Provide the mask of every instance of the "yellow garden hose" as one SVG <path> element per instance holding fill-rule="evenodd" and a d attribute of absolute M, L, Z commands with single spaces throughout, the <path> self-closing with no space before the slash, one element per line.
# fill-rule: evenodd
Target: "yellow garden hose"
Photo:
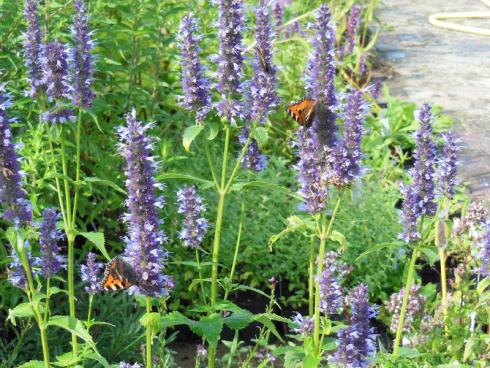
<path fill-rule="evenodd" d="M 439 13 L 433 14 L 429 16 L 429 22 L 433 25 L 442 28 L 462 32 L 481 35 L 490 36 L 490 29 L 481 28 L 477 27 L 462 25 L 445 21 L 443 20 L 452 19 L 463 19 L 490 18 L 490 11 L 488 12 L 457 12 Z M 490 7 L 490 0 L 481 0 L 481 2 Z"/>

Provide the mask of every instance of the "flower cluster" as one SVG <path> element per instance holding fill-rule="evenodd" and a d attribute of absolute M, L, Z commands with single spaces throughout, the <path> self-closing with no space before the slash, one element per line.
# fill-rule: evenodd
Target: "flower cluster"
<path fill-rule="evenodd" d="M 85 291 L 90 294 L 93 294 L 101 291 L 101 287 L 99 275 L 104 266 L 101 262 L 97 262 L 96 258 L 96 254 L 90 252 L 87 256 L 86 264 L 81 265 L 80 269 L 80 273 L 82 281 L 89 283 L 89 285 L 85 287 Z"/>
<path fill-rule="evenodd" d="M 319 164 L 318 155 L 318 145 L 315 133 L 311 130 L 303 127 L 298 129 L 297 134 L 297 138 L 295 144 L 298 149 L 297 156 L 300 158 L 294 168 L 298 171 L 298 179 L 300 186 L 298 193 L 303 197 L 304 201 L 299 208 L 310 214 L 315 214 L 319 213 L 325 208 L 328 194 L 328 187 L 327 182 L 323 177 L 323 172 L 322 165 Z"/>
<path fill-rule="evenodd" d="M 182 59 L 182 81 L 184 94 L 183 101 L 183 106 L 187 109 L 197 112 L 197 121 L 203 121 L 208 112 L 211 101 L 211 97 L 209 91 L 209 82 L 204 76 L 204 68 L 200 61 L 200 50 L 198 45 L 200 37 L 196 35 L 197 28 L 196 21 L 192 13 L 183 17 L 181 22 L 179 39 Z"/>
<path fill-rule="evenodd" d="M 276 32 L 277 36 L 279 32 L 279 27 L 281 27 L 283 23 L 284 11 L 283 7 L 280 2 L 276 2 L 274 6 L 274 12 L 275 24 Z"/>
<path fill-rule="evenodd" d="M 142 366 L 138 363 L 130 364 L 132 363 L 127 363 L 122 361 L 119 365 L 120 368 L 142 368 Z"/>
<path fill-rule="evenodd" d="M 336 110 L 338 103 L 335 91 L 335 87 L 334 83 L 336 70 L 335 61 L 335 43 L 336 37 L 332 19 L 332 15 L 327 5 L 322 4 L 319 9 L 317 16 L 317 21 L 314 27 L 316 31 L 313 41 L 314 50 L 313 54 L 308 63 L 307 84 L 307 90 L 309 95 L 317 101 L 313 127 L 318 137 L 319 143 L 324 146 L 332 147 L 336 139 L 336 127 L 335 122 L 337 118 Z"/>
<path fill-rule="evenodd" d="M 481 239 L 480 244 L 479 258 L 481 262 L 481 265 L 477 272 L 486 277 L 490 276 L 490 222 L 486 226 L 485 232 Z"/>
<path fill-rule="evenodd" d="M 336 145 L 332 153 L 332 183 L 339 187 L 348 186 L 360 175 L 361 149 L 361 140 L 363 132 L 363 126 L 368 107 L 364 99 L 362 91 L 356 90 L 352 90 L 349 94 L 343 117 L 344 123 L 344 127 L 343 140 Z"/>
<path fill-rule="evenodd" d="M 374 331 L 370 323 L 370 319 L 376 316 L 375 310 L 369 305 L 368 296 L 368 290 L 367 286 L 361 284 L 350 291 L 346 301 L 350 305 L 352 314 L 350 327 L 342 329 L 338 332 L 337 351 L 333 358 L 334 362 L 348 368 L 363 368 L 369 366 L 376 352 Z"/>
<path fill-rule="evenodd" d="M 265 122 L 266 117 L 271 110 L 277 106 L 278 100 L 276 89 L 276 68 L 273 64 L 272 59 L 272 39 L 273 35 L 270 15 L 264 0 L 261 0 L 259 8 L 256 14 L 256 51 L 254 56 L 253 69 L 253 76 L 250 84 L 251 114 L 251 120 L 258 122 Z"/>
<path fill-rule="evenodd" d="M 71 77 L 72 81 L 71 94 L 73 105 L 85 108 L 89 108 L 92 106 L 94 95 L 92 88 L 93 78 L 93 56 L 90 54 L 93 47 L 93 42 L 89 30 L 88 21 L 88 16 L 86 12 L 86 7 L 83 0 L 74 0 L 74 21 L 71 32 L 74 46 L 71 50 Z"/>
<path fill-rule="evenodd" d="M 415 318 L 423 311 L 423 307 L 427 298 L 420 294 L 420 285 L 412 285 L 410 289 L 408 302 L 403 329 L 405 331 L 409 331 Z M 385 302 L 386 309 L 392 314 L 392 319 L 390 328 L 393 333 L 396 332 L 399 320 L 405 290 L 403 287 L 399 292 L 391 295 L 390 300 Z"/>
<path fill-rule="evenodd" d="M 56 228 L 56 222 L 59 217 L 58 212 L 52 208 L 46 208 L 42 214 L 43 218 L 40 225 L 40 236 L 39 240 L 41 253 L 41 274 L 47 278 L 51 277 L 59 271 L 65 265 L 65 258 L 60 253 L 57 241 L 63 238 L 62 231 Z"/>
<path fill-rule="evenodd" d="M 456 144 L 456 140 L 454 135 L 451 131 L 443 135 L 443 138 L 445 142 L 442 157 L 438 162 L 439 174 L 438 176 L 439 180 L 439 191 L 441 195 L 450 199 L 454 196 L 455 192 L 457 169 L 457 156 L 458 148 Z"/>
<path fill-rule="evenodd" d="M 325 254 L 324 263 L 324 269 L 319 280 L 320 286 L 320 304 L 319 309 L 324 315 L 336 314 L 340 312 L 343 306 L 343 296 L 341 284 L 343 278 L 348 269 L 338 261 L 338 253 L 331 251 Z"/>
<path fill-rule="evenodd" d="M 302 316 L 300 313 L 296 312 L 292 319 L 293 323 L 298 326 L 292 329 L 294 333 L 303 335 L 308 336 L 312 334 L 314 329 L 314 317 Z"/>
<path fill-rule="evenodd" d="M 53 123 L 65 123 L 70 121 L 74 121 L 75 118 L 70 108 L 63 107 L 61 103 L 64 98 L 68 97 L 69 91 L 69 84 L 68 67 L 67 54 L 64 45 L 58 40 L 46 45 L 44 49 L 44 54 L 42 58 L 43 72 L 43 83 L 46 88 L 46 93 L 49 100 L 55 102 L 55 106 L 49 111 L 44 114 L 44 120 Z"/>
<path fill-rule="evenodd" d="M 183 240 L 184 246 L 193 249 L 198 248 L 201 244 L 209 225 L 208 220 L 202 216 L 203 213 L 206 209 L 202 202 L 202 200 L 198 194 L 195 186 L 186 186 L 177 192 L 177 200 L 179 205 L 178 212 L 184 214 L 185 217 L 183 223 L 183 227 L 179 234 L 179 238 Z"/>
<path fill-rule="evenodd" d="M 136 119 L 136 113 L 134 109 L 126 118 L 126 126 L 119 127 L 117 131 L 120 139 L 119 150 L 125 161 L 126 186 L 128 193 L 126 204 L 129 209 L 129 213 L 125 218 L 129 223 L 129 228 L 125 253 L 139 278 L 139 286 L 132 286 L 132 291 L 146 295 L 159 297 L 167 295 L 173 283 L 171 279 L 162 273 L 167 255 L 163 245 L 166 241 L 166 234 L 159 229 L 160 224 L 157 213 L 157 207 L 163 207 L 163 199 L 158 199 L 155 195 L 155 185 L 153 177 L 154 167 L 153 161 L 149 151 L 153 146 L 151 140 L 144 135 L 151 125 L 144 125 Z"/>
<path fill-rule="evenodd" d="M 218 4 L 219 22 L 219 54 L 216 59 L 218 67 L 217 74 L 218 83 L 217 89 L 222 98 L 217 105 L 218 114 L 225 118 L 230 122 L 235 124 L 236 118 L 241 117 L 242 111 L 240 104 L 236 99 L 236 95 L 241 92 L 241 85 L 243 61 L 243 52 L 242 37 L 243 23 L 243 0 L 217 0 Z"/>
<path fill-rule="evenodd" d="M 27 30 L 24 35 L 24 39 L 23 43 L 24 49 L 24 55 L 29 74 L 29 78 L 30 90 L 28 94 L 32 97 L 36 96 L 42 89 L 43 84 L 42 73 L 42 63 L 41 59 L 43 54 L 43 47 L 42 43 L 43 33 L 40 25 L 38 12 L 39 0 L 26 0 L 24 6 L 24 14 L 27 21 Z"/>
<path fill-rule="evenodd" d="M 25 225 L 31 222 L 32 218 L 31 206 L 22 187 L 21 181 L 22 177 L 19 163 L 10 126 L 10 120 L 8 116 L 7 111 L 11 104 L 9 95 L 7 94 L 3 85 L 0 85 L 0 205 L 4 206 L 5 210 L 3 213 L 3 217 L 17 226 Z"/>
<path fill-rule="evenodd" d="M 411 173 L 413 180 L 413 184 L 404 188 L 404 199 L 402 217 L 402 221 L 405 229 L 401 236 L 406 242 L 412 242 L 420 239 L 420 235 L 417 229 L 417 222 L 420 217 L 426 215 L 434 215 L 437 208 L 435 201 L 435 186 L 434 182 L 435 170 L 434 166 L 436 161 L 436 147 L 432 137 L 432 122 L 433 118 L 430 104 L 424 104 L 419 114 L 420 127 L 416 135 L 415 163 Z"/>
<path fill-rule="evenodd" d="M 245 169 L 252 170 L 258 172 L 264 170 L 267 164 L 267 159 L 265 155 L 260 154 L 259 146 L 256 140 L 252 138 L 250 141 L 244 156 L 242 160 L 242 165 Z M 249 127 L 245 127 L 241 129 L 238 139 L 241 145 L 244 146 L 248 139 L 250 132 Z"/>

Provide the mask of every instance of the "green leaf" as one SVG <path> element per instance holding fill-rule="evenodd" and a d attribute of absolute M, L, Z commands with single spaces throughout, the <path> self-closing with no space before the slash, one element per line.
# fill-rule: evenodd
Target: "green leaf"
<path fill-rule="evenodd" d="M 88 332 L 83 325 L 82 322 L 75 318 L 70 316 L 61 316 L 57 315 L 49 318 L 47 325 L 50 326 L 56 326 L 64 329 L 74 334 L 80 338 L 85 341 L 96 351 L 95 345 L 93 342 L 92 338 Z"/>
<path fill-rule="evenodd" d="M 211 123 L 207 125 L 209 129 L 209 133 L 208 134 L 207 139 L 211 141 L 214 140 L 219 133 L 220 129 L 220 125 L 216 123 Z"/>
<path fill-rule="evenodd" d="M 312 354 L 307 354 L 309 355 L 306 355 L 303 361 L 303 367 L 306 368 L 318 368 L 321 360 L 321 357 L 316 357 Z"/>
<path fill-rule="evenodd" d="M 437 250 L 435 247 L 431 247 L 425 246 L 426 247 L 422 247 L 421 250 L 426 257 L 428 261 L 431 266 L 435 264 L 435 263 L 439 258 Z"/>
<path fill-rule="evenodd" d="M 478 295 L 482 295 L 485 291 L 490 285 L 490 278 L 486 278 L 484 279 L 478 283 L 477 287 L 477 291 Z"/>
<path fill-rule="evenodd" d="M 114 189 L 118 192 L 125 195 L 127 194 L 125 190 L 113 182 L 109 180 L 105 179 L 101 179 L 96 177 L 85 177 L 83 182 L 92 183 L 100 183 L 100 184 L 108 186 Z"/>
<path fill-rule="evenodd" d="M 195 182 L 198 182 L 206 184 L 213 187 L 214 183 L 212 181 L 201 178 L 186 174 L 174 173 L 164 173 L 158 176 L 157 175 L 157 180 L 162 181 L 160 180 L 174 179 L 187 180 Z"/>
<path fill-rule="evenodd" d="M 19 368 L 44 368 L 45 366 L 43 361 L 35 360 L 31 360 L 16 367 Z"/>
<path fill-rule="evenodd" d="M 182 314 L 179 312 L 175 311 L 161 317 L 160 322 L 162 328 L 166 328 L 171 327 L 178 325 L 188 325 L 190 328 L 190 325 L 196 321 L 194 321 L 186 317 Z"/>
<path fill-rule="evenodd" d="M 266 128 L 264 127 L 256 127 L 254 131 L 254 137 L 260 147 L 261 147 L 265 146 L 268 140 L 268 132 Z"/>
<path fill-rule="evenodd" d="M 183 135 L 183 145 L 186 151 L 189 151 L 191 145 L 193 141 L 194 141 L 204 128 L 204 125 L 195 125 L 186 128 Z"/>
<path fill-rule="evenodd" d="M 402 357 L 411 358 L 415 358 L 420 357 L 426 355 L 422 353 L 421 353 L 414 349 L 409 348 L 404 346 L 399 348 L 399 356 Z"/>
<path fill-rule="evenodd" d="M 273 322 L 269 317 L 267 314 L 259 314 L 254 316 L 255 321 L 259 322 L 260 323 L 270 330 L 271 333 L 275 335 L 278 339 L 279 341 L 284 342 L 281 335 L 278 332 Z"/>
<path fill-rule="evenodd" d="M 398 242 L 389 242 L 379 243 L 369 248 L 369 249 L 362 253 L 356 258 L 355 262 L 357 262 L 363 258 L 371 254 L 381 250 L 385 248 L 388 248 L 400 246 L 404 243 L 396 241 Z"/>
<path fill-rule="evenodd" d="M 216 314 L 212 314 L 212 315 L 201 318 L 199 322 L 195 322 L 190 326 L 191 330 L 197 334 L 205 339 L 212 347 L 216 348 L 223 326 L 223 320 L 220 315 Z"/>
<path fill-rule="evenodd" d="M 150 327 L 153 332 L 158 332 L 161 326 L 161 316 L 160 314 L 155 312 L 150 312 L 152 313 L 145 313 L 140 319 L 140 324 L 145 327 L 145 328 Z"/>
<path fill-rule="evenodd" d="M 103 356 L 98 353 L 93 352 L 95 353 L 90 352 L 83 355 L 84 358 L 94 360 L 98 362 L 105 368 L 114 367 L 112 366 L 111 366 Z M 118 367 L 119 367 L 119 365 L 115 366 Z"/>
<path fill-rule="evenodd" d="M 347 242 L 345 237 L 343 234 L 336 230 L 333 230 L 330 236 L 330 239 L 339 243 L 340 243 L 341 251 L 341 252 L 345 252 L 347 249 Z"/>
<path fill-rule="evenodd" d="M 256 188 L 279 192 L 296 199 L 301 200 L 303 199 L 300 196 L 288 189 L 282 186 L 264 181 L 258 181 L 242 182 L 237 182 L 231 186 L 231 191 L 240 191 L 243 189 L 252 189 Z"/>
<path fill-rule="evenodd" d="M 108 261 L 111 259 L 105 247 L 105 238 L 104 233 L 100 232 L 79 232 L 78 234 L 84 237 L 95 245 Z"/>
<path fill-rule="evenodd" d="M 254 320 L 253 318 L 253 314 L 247 311 L 243 310 L 232 313 L 232 315 L 224 319 L 224 321 L 225 325 L 234 330 L 238 330 L 242 329 L 246 327 Z"/>

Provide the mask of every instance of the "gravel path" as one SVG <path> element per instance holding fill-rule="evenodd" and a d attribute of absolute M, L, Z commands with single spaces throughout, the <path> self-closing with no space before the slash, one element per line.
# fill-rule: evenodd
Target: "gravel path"
<path fill-rule="evenodd" d="M 476 0 L 385 0 L 377 14 L 385 28 L 380 35 L 377 47 L 379 63 L 384 66 L 378 71 L 386 81 L 393 95 L 420 104 L 424 102 L 432 102 L 443 107 L 445 112 L 456 119 L 455 131 L 462 141 L 463 150 L 460 156 L 460 175 L 463 181 L 468 183 L 472 197 L 490 202 L 490 37 L 457 32 L 436 28 L 428 23 L 428 15 L 439 12 L 474 11 L 490 11 L 488 7 Z M 490 19 L 484 20 L 462 20 L 461 23 L 490 28 Z"/>

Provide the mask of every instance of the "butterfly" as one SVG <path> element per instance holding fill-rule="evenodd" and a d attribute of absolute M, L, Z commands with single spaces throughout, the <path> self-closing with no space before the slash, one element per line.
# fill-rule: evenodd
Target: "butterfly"
<path fill-rule="evenodd" d="M 317 101 L 307 97 L 296 102 L 290 103 L 292 104 L 287 105 L 286 109 L 289 115 L 302 126 L 307 126 L 313 119 L 315 113 L 315 109 Z"/>
<path fill-rule="evenodd" d="M 8 180 L 9 177 L 12 176 L 13 176 L 13 172 L 9 169 L 5 167 L 0 167 L 0 172 L 2 172 L 3 176 Z"/>
<path fill-rule="evenodd" d="M 138 277 L 130 264 L 121 256 L 115 256 L 106 266 L 103 281 L 102 279 L 101 286 L 105 291 L 112 291 L 123 290 L 138 284 Z"/>
<path fill-rule="evenodd" d="M 264 71 L 269 74 L 272 72 L 270 64 L 266 62 L 265 55 L 263 49 L 257 46 L 256 45 L 255 49 L 258 59 Z"/>

